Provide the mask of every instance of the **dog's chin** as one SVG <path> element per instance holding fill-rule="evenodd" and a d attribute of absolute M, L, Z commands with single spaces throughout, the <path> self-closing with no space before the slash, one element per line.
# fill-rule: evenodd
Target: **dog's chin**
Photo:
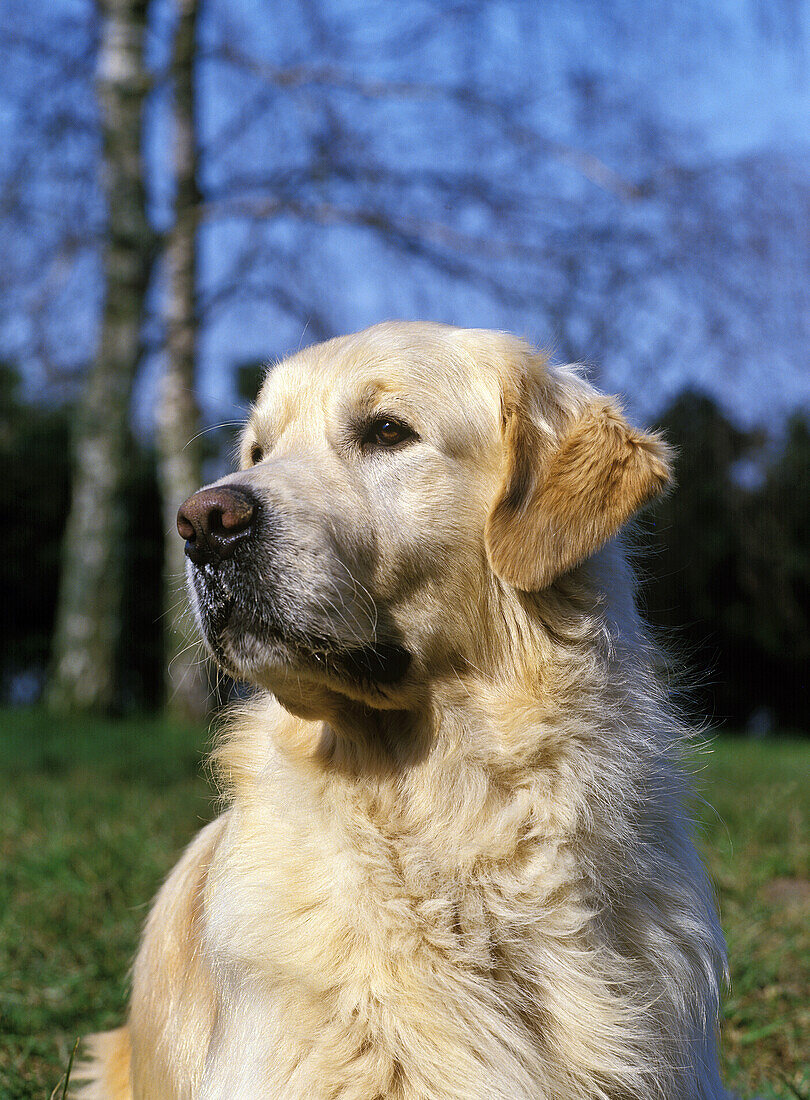
<path fill-rule="evenodd" d="M 254 605 L 246 602 L 245 595 L 228 572 L 223 570 L 210 574 L 195 568 L 190 571 L 197 621 L 207 648 L 220 668 L 234 679 L 266 689 L 281 698 L 297 697 L 303 700 L 327 694 L 336 694 L 367 703 L 388 707 L 387 700 L 407 679 L 412 657 L 404 646 L 391 639 L 344 639 L 320 628 L 313 630 L 304 611 L 297 621 L 291 621 L 288 611 L 282 613 L 269 598 Z"/>
<path fill-rule="evenodd" d="M 220 668 L 234 679 L 268 690 L 283 700 L 296 698 L 297 702 L 291 709 L 310 717 L 309 698 L 317 708 L 316 700 L 325 695 L 338 695 L 386 708 L 395 705 L 411 664 L 411 654 L 403 647 L 394 643 L 373 642 L 362 644 L 343 643 L 337 640 L 298 634 L 288 638 L 278 629 L 268 625 L 261 632 L 238 626 L 231 617 L 199 614 L 199 626 L 209 651 Z"/>

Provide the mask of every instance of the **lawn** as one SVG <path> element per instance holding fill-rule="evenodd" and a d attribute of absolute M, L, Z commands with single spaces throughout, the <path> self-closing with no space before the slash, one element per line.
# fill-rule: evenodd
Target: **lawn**
<path fill-rule="evenodd" d="M 212 796 L 199 767 L 207 735 L 156 720 L 55 724 L 39 711 L 2 712 L 0 763 L 5 777 L 0 844 L 0 1098 L 47 1098 L 66 1064 L 76 1036 L 122 1022 L 129 969 L 149 900 L 184 844 L 212 813 Z M 732 987 L 725 1004 L 723 1055 L 727 1083 L 744 1096 L 810 1100 L 810 741 L 753 741 L 717 740 L 711 753 L 697 758 L 702 847 L 718 889 L 730 955 Z"/>

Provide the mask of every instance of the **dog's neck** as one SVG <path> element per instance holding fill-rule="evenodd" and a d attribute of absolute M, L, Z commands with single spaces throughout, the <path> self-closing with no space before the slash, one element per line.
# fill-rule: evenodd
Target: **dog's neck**
<path fill-rule="evenodd" d="M 333 817 L 374 833 L 384 829 L 392 838 L 408 836 L 432 853 L 452 852 L 457 868 L 484 859 L 511 858 L 528 837 L 569 839 L 588 825 L 583 816 L 598 813 L 601 801 L 611 801 L 610 819 L 619 822 L 617 799 L 626 801 L 626 820 L 631 821 L 650 775 L 664 767 L 665 711 L 655 708 L 651 671 L 638 662 L 636 642 L 628 649 L 610 616 L 580 594 L 557 590 L 540 605 L 528 598 L 517 600 L 506 641 L 511 653 L 489 654 L 490 665 L 470 661 L 431 681 L 416 704 L 401 710 L 379 709 L 346 699 L 323 720 L 295 717 L 271 699 L 256 701 L 262 717 L 245 722 L 250 740 L 231 734 L 220 753 L 220 772 L 226 773 L 238 802 L 239 785 L 247 783 L 254 798 L 271 755 L 302 777 L 314 803 L 341 810 Z M 521 667 L 515 653 L 546 654 L 531 667 Z M 531 645 L 519 645 L 508 634 L 521 631 L 535 634 Z M 621 715 L 622 736 L 618 744 L 614 720 Z M 261 742 L 254 731 L 262 727 L 268 732 Z"/>

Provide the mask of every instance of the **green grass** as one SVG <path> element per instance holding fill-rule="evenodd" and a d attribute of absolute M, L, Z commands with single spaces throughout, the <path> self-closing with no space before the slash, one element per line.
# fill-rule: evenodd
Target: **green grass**
<path fill-rule="evenodd" d="M 723 1055 L 727 1084 L 743 1095 L 810 1099 L 810 741 L 755 742 L 723 738 L 715 743 L 713 753 L 700 764 L 699 789 L 708 804 L 702 807 L 700 845 L 718 892 L 722 923 L 727 936 L 732 985 L 724 1004 Z"/>
<path fill-rule="evenodd" d="M 157 720 L 57 724 L 38 711 L 0 713 L 0 765 L 5 776 L 0 822 L 0 1099 L 48 1097 L 68 1062 L 77 1035 L 122 1023 L 127 994 L 128 972 L 151 896 L 189 838 L 212 813 L 212 795 L 199 770 L 206 734 Z M 726 1002 L 723 1052 L 726 1080 L 738 1093 L 791 1100 L 810 1097 L 810 742 L 752 742 L 724 739 L 698 761 L 702 821 L 700 842 L 718 889 L 730 954 L 733 986 Z"/>
<path fill-rule="evenodd" d="M 138 781 L 159 787 L 188 780 L 198 774 L 208 739 L 196 726 L 179 724 L 164 718 L 133 718 L 113 720 L 87 719 L 57 720 L 37 708 L 0 710 L 0 772 L 6 775 L 49 775 L 71 779 L 83 772 L 111 780 Z"/>
<path fill-rule="evenodd" d="M 123 1020 L 129 969 L 151 896 L 191 836 L 212 814 L 211 791 L 199 773 L 206 735 L 198 729 L 176 727 L 162 721 L 78 722 L 58 724 L 40 712 L 0 712 L 0 765 L 6 778 L 0 808 L 0 1098 L 47 1098 L 66 1066 L 77 1035 L 120 1024 Z"/>

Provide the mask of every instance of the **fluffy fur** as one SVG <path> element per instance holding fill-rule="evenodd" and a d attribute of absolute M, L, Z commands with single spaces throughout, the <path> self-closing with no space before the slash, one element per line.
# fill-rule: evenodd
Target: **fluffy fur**
<path fill-rule="evenodd" d="M 679 757 L 684 732 L 672 715 L 655 670 L 659 662 L 634 610 L 632 578 L 615 532 L 669 477 L 663 441 L 629 427 L 618 409 L 568 368 L 553 368 L 529 346 L 503 334 L 391 323 L 308 350 L 271 370 L 244 434 L 242 471 L 220 483 L 248 486 L 261 502 L 260 520 L 234 563 L 190 569 L 191 591 L 204 636 L 224 667 L 261 689 L 227 724 L 214 758 L 229 807 L 194 840 L 156 898 L 136 964 L 128 1025 L 94 1041 L 84 1096 L 146 1100 L 530 1100 L 716 1100 L 723 1096 L 716 1063 L 715 1037 L 723 947 L 710 888 L 692 843 Z M 392 449 L 375 445 L 373 428 L 383 417 L 408 426 L 413 433 Z M 364 672 L 357 653 L 406 654 L 386 676 Z"/>

